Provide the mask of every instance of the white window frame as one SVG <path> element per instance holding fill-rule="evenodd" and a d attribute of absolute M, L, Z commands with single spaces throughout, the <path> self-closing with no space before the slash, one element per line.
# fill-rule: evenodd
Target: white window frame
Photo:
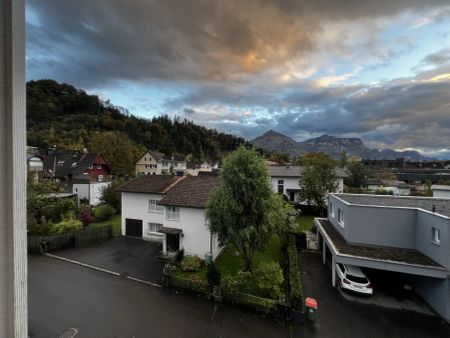
<path fill-rule="evenodd" d="M 180 209 L 179 207 L 169 206 L 166 208 L 166 212 L 167 220 L 175 221 L 179 221 L 180 219 Z"/>
<path fill-rule="evenodd" d="M 101 182 L 104 180 L 104 175 L 98 175 L 98 181 Z"/>
<path fill-rule="evenodd" d="M 158 200 L 150 199 L 148 201 L 148 212 L 153 213 L 161 213 L 163 212 L 163 208 L 162 206 L 157 204 Z"/>
<path fill-rule="evenodd" d="M 101 169 L 102 167 L 102 165 L 101 164 L 97 164 L 96 167 L 97 169 Z"/>
<path fill-rule="evenodd" d="M 147 225 L 147 234 L 155 235 L 161 235 L 162 237 L 162 234 L 157 231 L 164 226 L 160 223 L 148 222 Z M 152 229 L 153 227 L 153 231 Z"/>
<path fill-rule="evenodd" d="M 338 208 L 338 224 L 343 228 L 345 226 L 344 219 L 344 211 L 342 209 Z"/>
<path fill-rule="evenodd" d="M 437 244 L 435 245 L 440 245 L 440 229 L 435 227 L 432 227 L 431 230 L 432 230 L 431 235 L 431 239 L 432 243 Z"/>
<path fill-rule="evenodd" d="M 335 218 L 334 207 L 332 202 L 329 202 L 329 213 L 332 218 Z"/>
<path fill-rule="evenodd" d="M 277 192 L 281 194 L 284 194 L 284 179 L 280 179 L 276 181 L 278 182 L 277 186 Z M 280 185 L 282 188 L 282 192 L 280 192 Z"/>

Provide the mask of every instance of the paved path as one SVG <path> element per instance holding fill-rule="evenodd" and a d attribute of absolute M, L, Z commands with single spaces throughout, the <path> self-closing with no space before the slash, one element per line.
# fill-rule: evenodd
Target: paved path
<path fill-rule="evenodd" d="M 322 264 L 322 258 L 320 254 L 308 253 L 301 255 L 300 264 L 303 280 L 305 296 L 310 296 L 317 299 L 319 308 L 317 322 L 313 325 L 306 325 L 296 329 L 295 336 L 302 337 L 333 337 L 394 338 L 405 337 L 409 338 L 440 337 L 450 338 L 450 326 L 440 318 L 409 311 L 388 309 L 374 305 L 352 302 L 331 286 L 331 274 L 328 268 Z"/>

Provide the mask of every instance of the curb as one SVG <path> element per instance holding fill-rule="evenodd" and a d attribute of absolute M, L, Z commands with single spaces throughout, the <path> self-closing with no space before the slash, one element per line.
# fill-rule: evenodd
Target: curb
<path fill-rule="evenodd" d="M 61 260 L 67 262 L 98 271 L 112 275 L 117 276 L 121 276 L 121 274 L 113 271 L 101 268 L 84 263 L 83 263 L 73 260 L 59 256 L 47 253 L 44 253 L 44 255 L 50 258 Z M 162 288 L 162 285 L 155 283 L 128 276 L 125 278 L 139 283 L 156 287 Z"/>

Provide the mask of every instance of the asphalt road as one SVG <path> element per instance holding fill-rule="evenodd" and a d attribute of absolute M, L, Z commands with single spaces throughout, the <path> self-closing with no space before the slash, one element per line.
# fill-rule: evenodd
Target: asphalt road
<path fill-rule="evenodd" d="M 185 295 L 135 282 L 121 277 L 114 276 L 44 256 L 29 256 L 29 331 L 32 338 L 55 338 L 70 328 L 76 328 L 79 333 L 76 337 L 108 338 L 113 337 L 156 337 L 160 338 L 193 337 L 289 337 L 290 333 L 289 329 L 275 322 L 236 308 L 222 305 L 215 307 L 214 303 L 189 295 Z"/>

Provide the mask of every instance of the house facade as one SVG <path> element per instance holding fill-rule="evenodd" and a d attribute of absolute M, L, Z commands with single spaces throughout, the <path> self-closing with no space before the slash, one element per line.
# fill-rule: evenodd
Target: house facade
<path fill-rule="evenodd" d="M 300 192 L 299 181 L 304 170 L 304 168 L 300 166 L 294 166 L 290 165 L 286 166 L 274 165 L 269 165 L 267 167 L 271 182 L 272 188 L 274 192 L 286 195 L 291 202 L 298 202 Z M 344 177 L 347 177 L 346 171 L 339 168 L 336 169 L 337 179 L 337 183 L 338 187 L 336 192 L 343 192 L 344 183 L 343 182 Z"/>
<path fill-rule="evenodd" d="M 213 166 L 206 162 L 187 162 L 186 167 L 186 174 L 190 175 L 195 176 L 199 175 L 199 172 L 212 172 L 213 170 Z"/>
<path fill-rule="evenodd" d="M 444 318 L 450 321 L 450 200 L 437 198 L 370 195 L 330 194 L 328 198 L 328 218 L 316 218 L 315 223 L 317 227 L 319 240 L 322 244 L 324 264 L 327 256 L 331 256 L 332 264 L 332 285 L 336 285 L 335 263 L 339 263 L 353 265 L 369 269 L 388 271 L 400 274 L 430 306 Z"/>
<path fill-rule="evenodd" d="M 160 242 L 162 246 L 162 255 L 169 255 L 183 248 L 186 255 L 195 255 L 203 259 L 209 256 L 215 259 L 220 252 L 221 248 L 218 243 L 217 237 L 210 232 L 205 213 L 205 208 L 210 194 L 218 183 L 218 177 L 210 176 L 180 176 L 158 175 L 142 175 L 117 189 L 122 195 L 122 235 L 142 238 L 146 240 Z"/>
<path fill-rule="evenodd" d="M 150 175 L 173 174 L 184 173 L 186 170 L 186 161 L 172 156 L 166 156 L 165 154 L 155 151 L 149 150 L 142 155 L 135 163 L 135 169 L 136 175 Z"/>

